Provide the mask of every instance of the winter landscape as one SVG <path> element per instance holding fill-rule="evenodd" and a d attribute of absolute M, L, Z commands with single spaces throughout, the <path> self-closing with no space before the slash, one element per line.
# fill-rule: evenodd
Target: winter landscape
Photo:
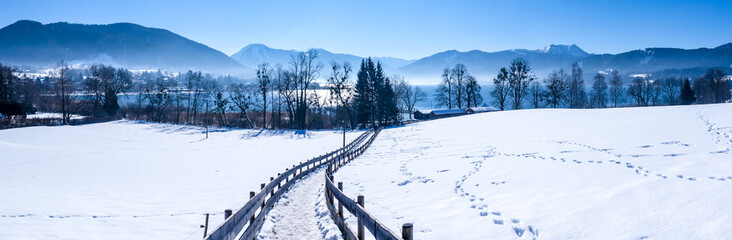
<path fill-rule="evenodd" d="M 0 19 L 0 239 L 203 239 L 207 240 L 260 239 L 380 239 L 729 239 L 732 234 L 732 55 L 732 34 L 728 18 L 732 3 L 714 1 L 514 2 L 474 1 L 265 2 L 225 1 L 210 3 L 135 0 L 121 3 L 79 1 L 17 1 L 2 4 L 7 11 Z"/>

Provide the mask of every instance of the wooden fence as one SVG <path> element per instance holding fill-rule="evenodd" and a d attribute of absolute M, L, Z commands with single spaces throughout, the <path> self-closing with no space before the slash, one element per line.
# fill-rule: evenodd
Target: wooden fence
<path fill-rule="evenodd" d="M 357 198 L 357 202 L 349 198 L 342 192 L 343 186 L 342 182 L 338 182 L 338 187 L 335 186 L 333 180 L 333 173 L 346 164 L 364 152 L 370 145 L 378 134 L 380 130 L 376 130 L 366 142 L 358 147 L 329 161 L 325 177 L 325 195 L 327 199 L 327 207 L 332 218 L 342 233 L 346 240 L 363 240 L 365 236 L 364 226 L 374 235 L 375 240 L 412 240 L 412 231 L 413 227 L 411 223 L 405 223 L 402 227 L 402 233 L 400 237 L 380 222 L 372 215 L 365 210 L 364 198 L 361 194 Z M 343 209 L 344 208 L 357 218 L 357 232 L 355 235 L 344 220 Z M 335 209 L 334 200 L 338 201 L 338 210 Z"/>
<path fill-rule="evenodd" d="M 226 220 L 216 228 L 209 234 L 204 233 L 204 239 L 211 240 L 255 239 L 256 235 L 264 222 L 265 217 L 267 213 L 274 205 L 284 192 L 297 180 L 305 176 L 323 166 L 330 163 L 335 159 L 344 158 L 352 154 L 355 149 L 360 149 L 364 146 L 360 144 L 370 135 L 373 136 L 368 140 L 373 142 L 374 130 L 369 130 L 344 147 L 313 159 L 289 169 L 275 177 L 271 177 L 269 184 L 262 183 L 260 193 L 250 192 L 250 200 L 241 208 L 235 212 L 226 211 Z"/>

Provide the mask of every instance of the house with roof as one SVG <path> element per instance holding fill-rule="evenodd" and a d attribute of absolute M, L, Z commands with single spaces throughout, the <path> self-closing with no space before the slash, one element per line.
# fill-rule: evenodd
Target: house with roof
<path fill-rule="evenodd" d="M 467 112 L 463 109 L 442 109 L 440 110 L 435 110 L 431 111 L 430 115 L 430 119 L 436 119 L 441 118 L 458 116 L 467 114 Z"/>

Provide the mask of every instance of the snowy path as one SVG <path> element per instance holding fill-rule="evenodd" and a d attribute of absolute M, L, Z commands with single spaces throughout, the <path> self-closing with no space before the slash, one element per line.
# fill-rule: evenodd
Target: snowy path
<path fill-rule="evenodd" d="M 297 181 L 281 198 L 268 213 L 264 224 L 256 239 L 342 239 L 340 232 L 335 224 L 329 216 L 324 196 L 324 173 L 325 166 L 320 169 Z"/>

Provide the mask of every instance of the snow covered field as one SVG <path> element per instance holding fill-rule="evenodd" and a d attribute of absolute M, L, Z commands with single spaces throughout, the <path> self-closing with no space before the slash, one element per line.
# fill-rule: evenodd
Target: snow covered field
<path fill-rule="evenodd" d="M 365 195 L 366 209 L 396 232 L 404 222 L 414 222 L 415 239 L 641 239 L 728 239 L 732 232 L 732 104 L 634 108 L 591 110 L 550 109 L 513 111 L 479 114 L 424 122 L 382 131 L 373 144 L 364 154 L 337 172 L 334 179 L 344 182 L 344 192 L 353 197 L 359 194 Z"/>
<path fill-rule="evenodd" d="M 294 164 L 338 148 L 342 143 L 342 134 L 337 131 L 308 131 L 305 136 L 287 132 L 240 130 L 212 132 L 207 140 L 200 128 L 166 124 L 153 124 L 128 121 L 117 121 L 107 123 L 73 126 L 17 128 L 0 131 L 0 239 L 201 239 L 203 230 L 197 227 L 205 222 L 203 213 L 215 213 L 210 220 L 211 229 L 222 222 L 224 208 L 239 209 L 249 198 L 249 191 L 259 190 L 259 184 Z M 360 133 L 348 133 L 348 142 Z"/>

